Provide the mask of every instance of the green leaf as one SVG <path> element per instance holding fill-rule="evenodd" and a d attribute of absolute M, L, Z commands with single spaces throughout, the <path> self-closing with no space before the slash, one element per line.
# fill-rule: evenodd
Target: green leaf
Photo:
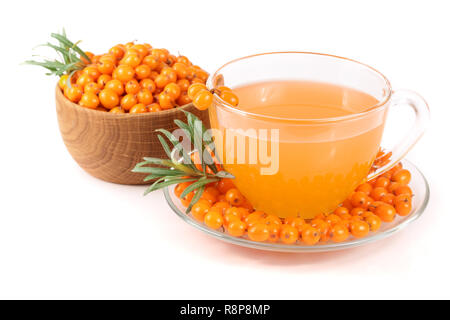
<path fill-rule="evenodd" d="M 170 186 L 171 185 L 186 182 L 196 181 L 198 179 L 194 178 L 186 179 L 186 178 L 166 179 L 165 181 L 161 181 L 165 179 L 164 178 L 160 178 L 162 179 L 159 179 L 154 183 L 145 191 L 144 195 L 146 195 L 151 192 Z"/>
<path fill-rule="evenodd" d="M 172 169 L 161 168 L 157 167 L 135 167 L 132 171 L 132 172 L 139 173 L 148 173 L 160 176 L 170 176 L 181 175 L 185 175 L 185 173 L 181 171 Z"/>
<path fill-rule="evenodd" d="M 167 143 L 161 135 L 157 135 L 158 138 L 165 152 L 169 159 L 171 158 L 171 151 Z"/>
<path fill-rule="evenodd" d="M 200 187 L 212 182 L 218 181 L 218 178 L 209 178 L 203 177 L 199 179 L 198 180 L 198 181 L 190 185 L 184 190 L 180 196 L 180 198 L 183 198 L 192 191 L 199 188 Z"/>
<path fill-rule="evenodd" d="M 186 210 L 186 213 L 189 213 L 191 210 L 193 205 L 198 202 L 198 201 L 201 197 L 205 189 L 205 187 L 204 185 L 200 187 L 195 194 Z"/>
<path fill-rule="evenodd" d="M 215 176 L 216 176 L 220 178 L 228 178 L 232 179 L 236 178 L 230 173 L 225 171 L 220 171 L 215 174 Z"/>
<path fill-rule="evenodd" d="M 66 46 L 66 47 L 71 49 L 78 53 L 78 54 L 84 58 L 90 63 L 91 63 L 91 60 L 90 59 L 83 50 L 82 50 L 75 44 L 69 40 L 68 40 L 66 36 L 54 33 L 52 33 L 51 36 L 52 37 L 56 39 L 61 43 Z"/>

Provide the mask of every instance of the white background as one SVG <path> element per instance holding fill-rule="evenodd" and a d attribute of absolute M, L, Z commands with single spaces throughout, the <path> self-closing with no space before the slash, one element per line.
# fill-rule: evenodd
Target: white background
<path fill-rule="evenodd" d="M 62 1 L 10 1 L 2 5 L 0 27 L 2 39 L 0 52 L 1 90 L 0 137 L 1 141 L 0 208 L 0 298 L 375 298 L 450 298 L 449 215 L 449 158 L 450 80 L 449 10 L 444 1 L 155 1 L 78 1 L 69 3 Z M 429 179 L 432 193 L 429 206 L 422 218 L 392 238 L 352 250 L 318 254 L 288 254 L 264 252 L 232 246 L 208 237 L 184 223 L 169 210 L 161 192 L 142 197 L 144 187 L 114 185 L 93 178 L 80 169 L 67 152 L 59 133 L 55 114 L 54 91 L 55 78 L 47 77 L 40 68 L 18 65 L 31 56 L 33 47 L 48 40 L 50 33 L 65 28 L 72 39 L 83 39 L 82 49 L 99 53 L 106 51 L 114 44 L 136 39 L 183 54 L 209 71 L 234 58 L 260 52 L 290 50 L 323 52 L 349 57 L 369 64 L 381 71 L 390 79 L 394 88 L 407 88 L 419 92 L 429 103 L 432 113 L 432 124 L 424 137 L 407 156 Z M 390 121 L 389 135 L 400 137 L 403 131 Z"/>

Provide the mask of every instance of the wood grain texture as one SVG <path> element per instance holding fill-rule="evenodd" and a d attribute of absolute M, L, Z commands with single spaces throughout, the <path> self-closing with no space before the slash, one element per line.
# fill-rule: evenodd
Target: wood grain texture
<path fill-rule="evenodd" d="M 181 107 L 154 113 L 134 114 L 113 114 L 84 108 L 66 99 L 57 85 L 56 90 L 56 108 L 58 121 L 61 134 L 68 151 L 77 163 L 87 172 L 93 176 L 106 181 L 121 184 L 149 184 L 142 181 L 145 175 L 131 172 L 137 162 L 141 162 L 143 157 L 150 157 L 167 158 L 154 130 L 162 128 L 172 131 L 177 128 L 173 121 L 175 119 L 187 120 L 181 109 L 191 112 L 198 116 L 209 129 L 209 119 L 207 111 L 199 111 L 191 104 Z"/>

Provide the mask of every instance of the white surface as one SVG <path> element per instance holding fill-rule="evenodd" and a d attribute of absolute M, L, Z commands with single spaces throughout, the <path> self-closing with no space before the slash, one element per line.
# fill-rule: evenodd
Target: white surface
<path fill-rule="evenodd" d="M 9 1 L 2 8 L 1 78 L 1 97 L 0 135 L 1 139 L 0 254 L 0 298 L 364 298 L 450 298 L 448 231 L 450 223 L 448 197 L 450 176 L 448 143 L 450 111 L 449 98 L 449 19 L 445 1 L 279 1 L 120 1 L 80 1 L 70 6 L 59 1 Z M 432 111 L 432 124 L 424 137 L 408 156 L 425 174 L 431 185 L 431 201 L 428 209 L 422 218 L 394 237 L 361 248 L 328 254 L 276 254 L 235 247 L 207 237 L 183 222 L 170 211 L 161 192 L 142 197 L 144 188 L 109 184 L 90 177 L 77 166 L 66 150 L 59 133 L 54 108 L 54 79 L 45 76 L 38 68 L 18 65 L 32 54 L 31 48 L 48 40 L 50 33 L 64 26 L 72 39 L 83 39 L 82 49 L 101 53 L 116 43 L 137 39 L 184 54 L 210 71 L 231 59 L 257 52 L 292 50 L 324 52 L 350 57 L 373 66 L 385 74 L 396 88 L 408 88 L 421 93 L 427 100 Z M 388 129 L 388 137 L 400 135 L 400 127 Z"/>

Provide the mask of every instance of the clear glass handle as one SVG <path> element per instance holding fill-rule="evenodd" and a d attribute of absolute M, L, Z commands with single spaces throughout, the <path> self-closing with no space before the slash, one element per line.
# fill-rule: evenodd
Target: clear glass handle
<path fill-rule="evenodd" d="M 397 164 L 401 160 L 423 135 L 430 118 L 430 113 L 429 108 L 425 100 L 419 94 L 406 90 L 399 90 L 394 92 L 391 98 L 391 108 L 401 105 L 408 105 L 415 111 L 415 122 L 413 127 L 405 138 L 391 150 L 384 150 L 384 154 L 381 158 L 386 157 L 386 155 L 391 155 L 387 163 L 383 163 L 378 167 L 375 165 L 376 170 L 369 174 L 366 180 L 370 180 L 387 171 Z M 375 164 L 378 159 L 375 159 Z"/>

